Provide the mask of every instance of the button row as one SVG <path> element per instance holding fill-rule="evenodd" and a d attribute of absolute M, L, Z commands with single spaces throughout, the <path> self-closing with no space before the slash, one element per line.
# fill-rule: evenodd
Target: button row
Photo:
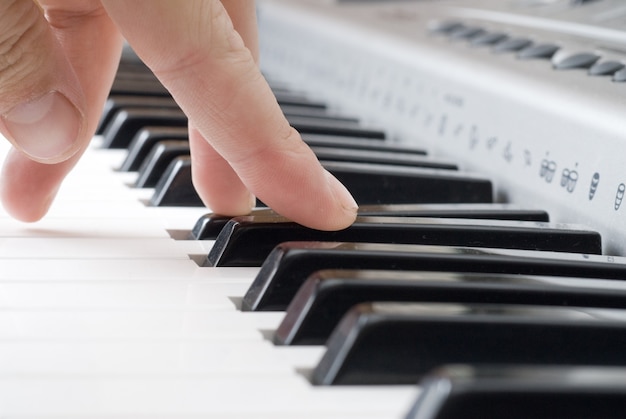
<path fill-rule="evenodd" d="M 553 69 L 558 70 L 587 69 L 590 76 L 613 76 L 612 80 L 616 82 L 626 82 L 626 65 L 618 61 L 612 60 L 601 60 L 601 56 L 592 52 L 582 52 L 569 55 L 556 61 L 554 59 L 555 54 L 560 50 L 560 46 L 554 43 L 536 43 L 528 37 L 513 37 L 503 32 L 493 31 L 493 32 L 477 26 L 469 26 L 457 21 L 446 21 L 433 26 L 432 32 L 446 36 L 452 40 L 465 40 L 471 45 L 479 47 L 491 47 L 494 54 L 515 53 L 518 59 L 526 60 L 533 59 L 544 59 L 553 61 Z"/>

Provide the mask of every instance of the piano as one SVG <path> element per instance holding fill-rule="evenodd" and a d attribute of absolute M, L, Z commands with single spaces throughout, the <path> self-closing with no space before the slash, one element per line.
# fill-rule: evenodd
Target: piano
<path fill-rule="evenodd" d="M 456 211 L 466 205 L 506 212 L 513 208 L 546 211 L 553 229 L 590 231 L 602 237 L 600 251 L 501 249 L 473 244 L 451 246 L 417 241 L 411 244 L 306 242 L 304 247 L 403 251 L 433 259 L 442 254 L 460 254 L 470 262 L 497 264 L 501 255 L 539 262 L 534 265 L 517 264 L 512 272 L 475 269 L 466 264 L 451 273 L 432 264 L 423 271 L 358 270 L 314 272 L 290 304 L 305 309 L 305 290 L 349 274 L 366 281 L 484 284 L 484 293 L 504 301 L 435 300 L 407 303 L 402 294 L 350 308 L 326 343 L 285 344 L 295 320 L 276 308 L 257 309 L 246 306 L 261 273 L 275 259 L 303 243 L 280 244 L 261 266 L 208 266 L 207 257 L 221 239 L 191 240 L 188 234 L 210 210 L 199 206 L 188 185 L 171 186 L 164 174 L 152 187 L 133 188 L 141 173 L 119 169 L 128 164 L 129 149 L 112 147 L 104 129 L 64 184 L 48 216 L 36 224 L 21 224 L 0 211 L 0 418 L 78 418 L 85 419 L 300 418 L 461 418 L 515 411 L 522 417 L 624 417 L 626 388 L 624 313 L 626 286 L 626 225 L 622 207 L 626 178 L 623 161 L 626 101 L 626 7 L 618 0 L 396 0 L 258 0 L 262 68 L 295 124 L 308 131 L 306 137 L 334 169 L 351 171 L 356 162 L 344 164 L 332 149 L 341 140 L 343 149 L 376 149 L 378 161 L 364 166 L 396 173 L 379 159 L 403 156 L 403 164 L 453 162 L 462 178 L 490 178 L 494 203 L 419 204 L 429 211 Z M 383 370 L 347 373 L 343 384 L 325 385 L 342 374 L 329 353 L 350 351 L 340 328 L 388 313 L 436 320 L 428 335 L 446 329 L 451 318 L 469 326 L 454 343 L 449 360 L 406 382 L 397 382 Z M 460 356 L 475 346 L 462 344 L 483 331 L 470 325 L 494 322 L 494 341 L 516 328 L 522 318 L 539 327 L 521 335 L 530 342 L 534 333 L 552 344 L 543 349 L 539 338 L 513 358 Z M 157 87 L 150 106 L 176 120 L 175 113 Z M 185 157 L 169 148 L 174 156 L 166 174 L 185 176 Z M 528 292 L 528 300 L 498 292 L 520 282 Z M 167 140 L 184 141 L 184 128 L 168 127 Z M 142 67 L 130 55 L 123 60 L 119 73 Z M 576 339 L 588 325 L 597 338 L 588 344 Z M 403 355 L 383 343 L 376 350 L 401 360 Z M 231 228 L 273 215 L 262 210 Z M 381 332 L 395 346 L 410 338 Z M 546 229 L 545 219 L 514 222 Z M 183 202 L 158 201 L 170 192 L 183 197 Z M 372 363 L 383 362 L 376 352 L 363 351 Z M 448 168 L 406 169 L 413 174 Z M 372 373 L 378 376 L 365 385 L 358 380 Z M 4 154 L 10 145 L 5 140 L 0 146 Z M 380 216 L 380 208 L 365 216 Z M 525 358 L 533 350 L 542 356 Z M 575 351 L 578 346 L 598 352 Z"/>

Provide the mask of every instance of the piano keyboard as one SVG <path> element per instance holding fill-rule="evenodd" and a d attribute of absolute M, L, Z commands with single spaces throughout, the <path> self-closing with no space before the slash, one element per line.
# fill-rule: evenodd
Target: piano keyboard
<path fill-rule="evenodd" d="M 483 199 L 449 205 L 434 197 L 436 204 L 362 205 L 362 225 L 420 225 L 511 230 L 511 242 L 498 249 L 478 236 L 466 244 L 453 232 L 447 242 L 393 240 L 389 243 L 361 243 L 346 236 L 315 235 L 316 242 L 294 242 L 311 236 L 265 209 L 229 222 L 210 215 L 187 193 L 183 201 L 160 207 L 149 204 L 170 191 L 162 174 L 151 188 L 133 188 L 143 173 L 118 170 L 130 165 L 128 150 L 104 147 L 112 142 L 104 129 L 63 185 L 47 217 L 35 224 L 21 224 L 0 211 L 0 418 L 68 418 L 95 419 L 154 418 L 371 418 L 444 419 L 489 417 L 491 407 L 509 406 L 522 417 L 554 419 L 591 411 L 593 419 L 625 416 L 626 356 L 622 355 L 623 338 L 626 258 L 608 254 L 604 242 L 598 252 L 595 229 L 563 223 L 562 211 L 526 206 L 484 203 Z M 305 87 L 291 83 L 277 70 L 276 93 L 284 99 L 283 111 L 299 126 L 322 160 L 358 187 L 357 173 L 367 171 L 367 176 L 420 175 L 416 179 L 478 179 L 481 186 L 485 177 L 449 166 L 466 165 L 432 156 L 432 144 L 393 132 L 394 119 L 385 114 L 373 119 L 357 106 L 353 112 L 330 94 L 327 102 L 311 93 L 302 94 L 309 106 L 293 102 Z M 236 266 L 211 267 L 206 258 L 226 240 L 226 233 L 211 233 L 206 221 L 234 230 L 248 226 L 263 232 L 251 241 L 273 235 L 267 224 L 275 223 L 287 239 L 266 257 Z M 257 309 L 246 302 L 272 289 L 262 281 L 293 280 L 299 272 L 303 287 L 290 286 L 295 294 L 288 307 Z M 545 232 L 571 234 L 581 232 L 568 247 L 543 251 Z M 260 21 L 297 16 L 296 8 L 277 11 L 275 2 L 263 1 Z M 481 349 L 497 349 L 499 340 L 505 345 L 527 340 L 528 348 L 490 356 Z M 179 157 L 179 181 L 189 180 L 183 155 L 176 150 L 168 158 Z M 278 49 L 268 45 L 268 77 L 272 79 Z M 186 136 L 179 128 L 167 126 L 165 137 L 178 142 Z M 159 98 L 156 111 L 171 115 L 169 99 Z M 357 150 L 348 157 L 369 161 L 347 161 L 336 149 Z M 404 331 L 401 335 L 376 327 L 378 321 Z M 438 367 L 423 374 L 418 357 Z M 561 409 L 532 410 L 543 403 L 556 403 Z M 386 10 L 401 15 L 410 2 Z M 129 144 L 150 130 L 144 130 L 133 137 L 118 137 Z M 308 265 L 305 258 L 320 255 L 320 265 Z M 334 318 L 334 325 L 314 326 L 320 319 Z M 426 163 L 445 167 L 397 168 Z M 294 265 L 272 265 L 294 256 Z M 192 232 L 209 235 L 201 240 L 189 239 Z M 590 243 L 583 254 L 576 251 L 581 242 Z M 451 347 L 443 331 L 455 332 Z M 333 288 L 351 290 L 348 296 L 333 292 Z M 296 266 L 294 275 L 276 276 Z M 327 121 L 326 102 L 335 118 Z M 303 14 L 302 22 L 309 22 L 315 14 Z M 285 288 L 272 284 L 283 299 Z M 371 347 L 360 342 L 378 339 Z M 10 145 L 0 142 L 3 155 Z M 542 338 L 553 345 L 542 349 Z M 356 6 L 376 10 L 379 5 Z M 520 365 L 496 365 L 519 361 Z M 592 336 L 586 343 L 576 339 Z"/>

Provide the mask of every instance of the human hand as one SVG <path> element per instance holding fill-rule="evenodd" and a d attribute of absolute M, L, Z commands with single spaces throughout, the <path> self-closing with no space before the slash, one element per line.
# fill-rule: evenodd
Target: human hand
<path fill-rule="evenodd" d="M 0 0 L 0 90 L 0 131 L 15 146 L 6 159 L 0 178 L 0 194 L 5 208 L 19 220 L 34 221 L 44 216 L 62 181 L 85 150 L 95 130 L 116 69 L 124 37 L 170 92 L 189 119 L 194 184 L 203 201 L 216 213 L 239 215 L 249 212 L 256 196 L 279 213 L 312 228 L 332 230 L 346 227 L 354 221 L 357 207 L 347 190 L 323 168 L 295 130 L 289 126 L 256 64 L 258 52 L 254 2 L 250 0 L 132 0 L 38 0 L 39 7 L 31 0 Z"/>

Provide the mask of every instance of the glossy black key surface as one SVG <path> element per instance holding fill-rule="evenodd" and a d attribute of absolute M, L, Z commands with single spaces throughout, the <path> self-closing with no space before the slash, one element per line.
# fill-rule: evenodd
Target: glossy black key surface
<path fill-rule="evenodd" d="M 501 54 L 505 53 L 516 52 L 533 45 L 533 43 L 530 39 L 526 38 L 508 38 L 494 45 L 492 51 L 497 54 Z"/>
<path fill-rule="evenodd" d="M 578 418 L 611 419 L 626 417 L 626 369 L 617 367 L 542 367 L 453 365 L 436 369 L 420 382 L 421 392 L 405 419 L 475 419 L 496 418 L 519 419 L 569 419 Z"/>
<path fill-rule="evenodd" d="M 491 180 L 470 174 L 447 170 L 441 170 L 374 164 L 364 164 L 345 162 L 323 162 L 323 166 L 335 176 L 352 194 L 359 205 L 378 204 L 437 203 L 487 203 L 493 201 L 493 192 Z"/>
<path fill-rule="evenodd" d="M 606 287 L 594 288 L 594 283 L 600 280 L 564 278 L 545 277 L 497 274 L 477 274 L 428 272 L 336 270 L 332 271 L 318 271 L 308 278 L 290 303 L 285 316 L 274 336 L 274 343 L 285 345 L 323 345 L 335 327 L 352 306 L 372 301 L 391 302 L 491 303 L 616 308 L 626 308 L 626 287 L 614 281 Z"/>
<path fill-rule="evenodd" d="M 524 209 L 505 204 L 399 204 L 397 205 L 365 205 L 359 207 L 358 214 L 364 216 L 398 216 L 442 218 L 462 218 L 529 221 L 549 222 L 549 214 L 543 210 Z M 214 240 L 225 225 L 233 217 L 210 213 L 199 218 L 194 225 L 189 235 L 189 239 L 203 240 L 208 239 Z M 278 215 L 270 209 L 264 208 L 251 211 L 250 215 Z"/>
<path fill-rule="evenodd" d="M 205 266 L 260 266 L 275 246 L 284 241 L 328 241 L 441 245 L 509 248 L 601 254 L 601 238 L 599 233 L 568 225 L 498 220 L 445 219 L 418 217 L 389 217 L 359 216 L 353 224 L 345 229 L 337 231 L 323 231 L 307 228 L 285 218 L 273 216 L 242 216 L 231 219 L 220 232 L 207 258 Z"/>
<path fill-rule="evenodd" d="M 118 112 L 104 132 L 102 145 L 106 148 L 127 148 L 139 130 L 145 127 L 152 126 L 185 127 L 188 123 L 187 118 L 181 110 L 173 109 L 129 108 Z"/>
<path fill-rule="evenodd" d="M 424 150 L 419 148 L 404 146 L 374 138 L 366 138 L 350 137 L 334 136 L 311 134 L 302 134 L 302 139 L 311 147 L 334 147 L 361 150 L 368 150 L 390 152 L 409 154 L 425 155 L 428 153 Z"/>
<path fill-rule="evenodd" d="M 131 108 L 142 108 L 165 109 L 180 109 L 172 97 L 131 96 L 110 96 L 105 103 L 98 128 L 95 134 L 103 134 L 108 125 L 117 113 L 121 110 Z"/>
<path fill-rule="evenodd" d="M 137 171 L 154 146 L 160 141 L 167 140 L 188 140 L 188 129 L 185 127 L 146 127 L 139 130 L 129 145 L 125 160 L 120 166 L 119 171 Z"/>
<path fill-rule="evenodd" d="M 285 310 L 300 287 L 310 275 L 319 270 L 334 269 L 397 270 L 490 273 L 595 278 L 622 280 L 626 279 L 626 259 L 609 256 L 502 249 L 459 248 L 446 246 L 401 245 L 361 243 L 303 242 L 288 242 L 279 244 L 268 256 L 243 299 L 241 308 L 245 311 L 260 311 Z"/>
<path fill-rule="evenodd" d="M 138 188 L 152 188 L 156 185 L 171 162 L 177 157 L 190 155 L 189 141 L 181 140 L 171 140 L 167 141 L 162 141 L 156 144 L 144 161 L 140 169 L 134 186 Z"/>
<path fill-rule="evenodd" d="M 202 202 L 194 188 L 191 179 L 191 158 L 188 156 L 174 158 L 157 184 L 153 195 L 150 200 L 150 206 L 203 206 Z"/>
<path fill-rule="evenodd" d="M 413 154 L 405 154 L 392 151 L 357 150 L 348 148 L 311 146 L 311 148 L 319 160 L 324 162 L 335 161 L 362 163 L 385 164 L 400 166 L 416 167 L 447 170 L 458 170 L 458 165 L 454 163 L 433 159 L 419 155 Z"/>
<path fill-rule="evenodd" d="M 560 48 L 557 44 L 544 43 L 531 46 L 520 51 L 517 55 L 518 58 L 523 59 L 551 59 L 554 55 Z"/>
<path fill-rule="evenodd" d="M 313 118 L 307 118 L 295 116 L 288 119 L 291 126 L 301 133 L 317 134 L 321 135 L 342 136 L 366 138 L 385 139 L 386 135 L 384 131 L 376 129 L 364 128 L 349 122 L 341 121 L 320 120 Z"/>
<path fill-rule="evenodd" d="M 433 369 L 446 364 L 458 363 L 503 365 L 626 366 L 626 310 L 489 304 L 387 303 L 369 303 L 356 306 L 347 313 L 328 340 L 326 352 L 312 374 L 312 382 L 319 385 L 356 384 L 413 384 Z"/>

